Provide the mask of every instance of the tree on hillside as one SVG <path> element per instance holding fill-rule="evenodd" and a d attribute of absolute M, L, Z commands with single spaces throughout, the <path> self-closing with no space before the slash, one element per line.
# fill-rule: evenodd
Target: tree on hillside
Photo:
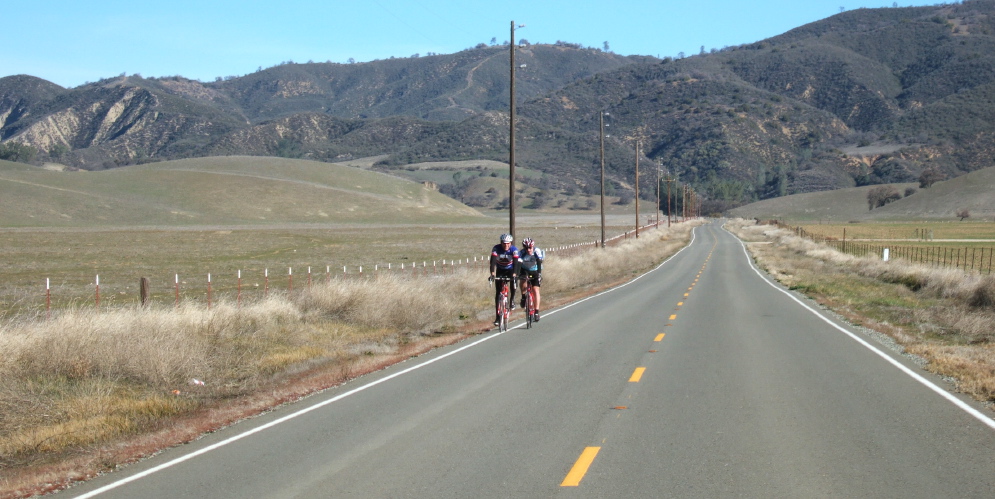
<path fill-rule="evenodd" d="M 34 159 L 37 150 L 33 147 L 12 141 L 4 144 L 0 144 L 0 159 L 16 162 L 29 163 Z"/>
<path fill-rule="evenodd" d="M 919 180 L 920 188 L 930 188 L 934 183 L 945 180 L 945 175 L 936 168 L 928 168 L 922 172 L 918 180 Z"/>
<path fill-rule="evenodd" d="M 960 209 L 956 212 L 956 216 L 960 218 L 960 222 L 970 217 L 969 209 L 963 208 L 961 209 Z"/>
<path fill-rule="evenodd" d="M 867 196 L 869 211 L 876 207 L 881 207 L 895 200 L 902 199 L 900 194 L 893 186 L 879 186 L 869 190 Z"/>

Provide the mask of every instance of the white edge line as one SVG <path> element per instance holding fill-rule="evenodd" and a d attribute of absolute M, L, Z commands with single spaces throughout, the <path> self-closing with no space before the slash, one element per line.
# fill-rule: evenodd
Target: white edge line
<path fill-rule="evenodd" d="M 502 335 L 509 331 L 521 328 L 525 325 L 520 324 L 502 332 L 497 332 L 439 356 L 358 387 L 329 399 L 231 437 L 136 474 L 119 480 L 89 492 L 76 497 L 76 499 L 85 499 L 90 498 L 176 465 L 287 421 L 295 418 L 402 375 L 421 368 Z M 651 273 L 655 272 L 693 244 L 695 240 L 695 226 L 692 230 L 692 240 L 676 253 L 657 266 L 643 274 L 623 284 L 597 294 L 556 309 L 543 315 L 551 315 L 589 300 L 622 288 Z"/>
<path fill-rule="evenodd" d="M 750 256 L 743 241 L 731 233 L 739 242 L 750 266 L 766 283 L 778 291 L 784 294 L 831 326 L 847 335 L 860 344 L 887 361 L 909 376 L 927 387 L 991 428 L 995 430 L 995 421 L 986 415 L 906 366 L 894 358 L 847 329 L 837 324 L 812 307 L 802 301 L 787 290 L 772 282 L 753 264 L 753 260 Z M 729 231 L 723 227 L 723 230 Z"/>

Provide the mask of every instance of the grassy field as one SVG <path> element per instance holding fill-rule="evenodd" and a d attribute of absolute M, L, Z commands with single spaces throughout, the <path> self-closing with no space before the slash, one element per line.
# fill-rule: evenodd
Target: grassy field
<path fill-rule="evenodd" d="M 852 221 L 909 221 L 920 220 L 955 221 L 959 219 L 957 212 L 965 208 L 970 214 L 968 221 L 994 221 L 995 215 L 995 167 L 988 167 L 945 181 L 939 182 L 926 189 L 921 189 L 917 183 L 890 184 L 904 197 L 887 205 L 868 210 L 867 192 L 878 186 L 872 185 L 827 191 L 798 194 L 759 201 L 730 210 L 729 216 L 763 220 L 777 219 L 796 225 L 801 222 L 814 223 L 824 222 L 845 223 Z M 910 195 L 905 195 L 907 188 L 915 191 Z"/>
<path fill-rule="evenodd" d="M 0 167 L 0 227 L 79 227 L 249 225 L 354 223 L 447 223 L 470 222 L 481 217 L 480 213 L 421 184 L 358 168 L 319 162 L 264 157 L 216 157 L 174 161 L 118 168 L 99 172 L 57 172 L 5 162 Z"/>
<path fill-rule="evenodd" d="M 500 232 L 507 230 L 503 220 L 488 218 L 475 225 L 360 226 L 328 228 L 193 228 L 73 230 L 63 229 L 1 230 L 0 257 L 0 316 L 46 311 L 46 279 L 49 280 L 52 309 L 96 303 L 96 275 L 100 277 L 100 301 L 102 306 L 131 305 L 139 303 L 139 282 L 142 277 L 150 279 L 153 302 L 171 304 L 175 301 L 177 273 L 179 278 L 181 300 L 207 302 L 207 274 L 211 274 L 212 300 L 237 297 L 239 287 L 238 272 L 242 277 L 242 300 L 259 300 L 267 289 L 266 272 L 268 268 L 268 292 L 304 286 L 311 266 L 312 281 L 327 280 L 326 270 L 330 268 L 333 279 L 341 277 L 344 266 L 350 275 L 358 274 L 360 265 L 367 276 L 377 267 L 399 272 L 401 267 L 442 265 L 442 261 L 484 259 Z M 574 220 L 557 223 L 555 218 L 543 223 L 519 222 L 518 234 L 535 238 L 544 249 L 591 242 L 600 238 L 600 227 L 593 218 L 580 225 Z M 610 226 L 607 230 L 610 237 L 632 227 Z"/>
<path fill-rule="evenodd" d="M 995 241 L 995 223 L 972 221 L 968 219 L 962 222 L 942 221 L 867 222 L 861 223 L 825 223 L 803 222 L 791 225 L 799 226 L 809 233 L 821 236 L 842 239 L 845 233 L 847 239 L 932 241 L 943 240 L 954 240 L 949 242 Z"/>

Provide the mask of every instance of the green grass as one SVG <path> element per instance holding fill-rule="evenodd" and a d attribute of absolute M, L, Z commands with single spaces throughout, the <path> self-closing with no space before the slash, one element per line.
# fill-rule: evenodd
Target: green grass
<path fill-rule="evenodd" d="M 810 233 L 826 237 L 842 239 L 845 230 L 846 239 L 870 239 L 877 240 L 902 239 L 925 240 L 928 235 L 932 234 L 932 240 L 954 239 L 959 240 L 964 239 L 995 240 L 995 223 L 966 220 L 962 222 L 935 221 L 881 222 L 849 223 L 802 223 L 797 225 Z"/>
<path fill-rule="evenodd" d="M 181 300 L 207 300 L 207 274 L 211 273 L 212 299 L 237 297 L 239 269 L 242 274 L 243 299 L 261 298 L 267 283 L 263 273 L 268 269 L 270 291 L 289 289 L 291 267 L 296 288 L 307 283 L 307 267 L 311 266 L 313 280 L 324 280 L 327 267 L 338 278 L 344 265 L 352 275 L 362 266 L 367 274 L 377 266 L 398 269 L 402 263 L 409 269 L 414 262 L 421 268 L 423 262 L 484 259 L 500 232 L 507 230 L 503 220 L 489 218 L 473 225 L 358 226 L 331 228 L 229 228 L 97 229 L 79 230 L 57 229 L 6 230 L 2 235 L 0 267 L 0 314 L 45 311 L 45 279 L 50 279 L 52 308 L 62 308 L 76 304 L 92 304 L 96 299 L 95 276 L 99 274 L 101 305 L 137 304 L 140 277 L 150 278 L 154 302 L 171 304 L 175 299 L 175 276 L 179 273 Z M 530 235 L 546 248 L 597 240 L 600 236 L 599 225 L 573 225 L 521 220 L 518 233 Z M 609 235 L 619 234 L 628 227 L 608 227 Z"/>
<path fill-rule="evenodd" d="M 216 157 L 174 161 L 121 168 L 98 172 L 60 172 L 0 165 L 0 227 L 58 227 L 236 225 L 447 222 L 471 221 L 481 216 L 478 212 L 420 184 L 362 169 L 327 163 L 264 157 Z"/>

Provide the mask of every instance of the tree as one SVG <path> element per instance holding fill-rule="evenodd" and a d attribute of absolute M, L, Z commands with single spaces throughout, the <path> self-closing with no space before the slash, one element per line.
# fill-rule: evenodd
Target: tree
<path fill-rule="evenodd" d="M 283 138 L 278 141 L 274 153 L 274 155 L 278 157 L 297 159 L 303 157 L 304 153 L 301 149 L 299 144 L 288 138 Z"/>
<path fill-rule="evenodd" d="M 869 211 L 876 207 L 881 207 L 893 201 L 901 199 L 900 193 L 892 186 L 878 186 L 869 190 L 867 196 Z"/>
<path fill-rule="evenodd" d="M 603 50 L 606 52 L 610 52 L 609 43 L 608 41 L 604 41 L 603 44 Z"/>
<path fill-rule="evenodd" d="M 21 143 L 12 141 L 0 145 L 0 160 L 6 160 L 15 162 L 30 163 L 34 158 L 37 151 L 35 148 Z"/>
<path fill-rule="evenodd" d="M 619 205 L 627 205 L 633 202 L 635 197 L 633 191 L 627 190 L 622 190 L 619 194 L 619 198 L 616 204 Z"/>
<path fill-rule="evenodd" d="M 63 144 L 55 144 L 49 149 L 48 153 L 51 158 L 57 160 L 61 160 L 71 149 L 67 146 Z"/>
<path fill-rule="evenodd" d="M 532 202 L 530 208 L 535 209 L 541 209 L 547 206 L 551 200 L 549 193 L 545 190 L 539 190 L 532 196 Z"/>
<path fill-rule="evenodd" d="M 929 168 L 923 171 L 918 180 L 919 180 L 920 188 L 930 188 L 934 183 L 945 180 L 945 175 L 934 167 L 935 168 Z"/>
<path fill-rule="evenodd" d="M 970 217 L 969 209 L 963 208 L 958 210 L 957 209 L 956 216 L 960 218 L 960 222 Z"/>

